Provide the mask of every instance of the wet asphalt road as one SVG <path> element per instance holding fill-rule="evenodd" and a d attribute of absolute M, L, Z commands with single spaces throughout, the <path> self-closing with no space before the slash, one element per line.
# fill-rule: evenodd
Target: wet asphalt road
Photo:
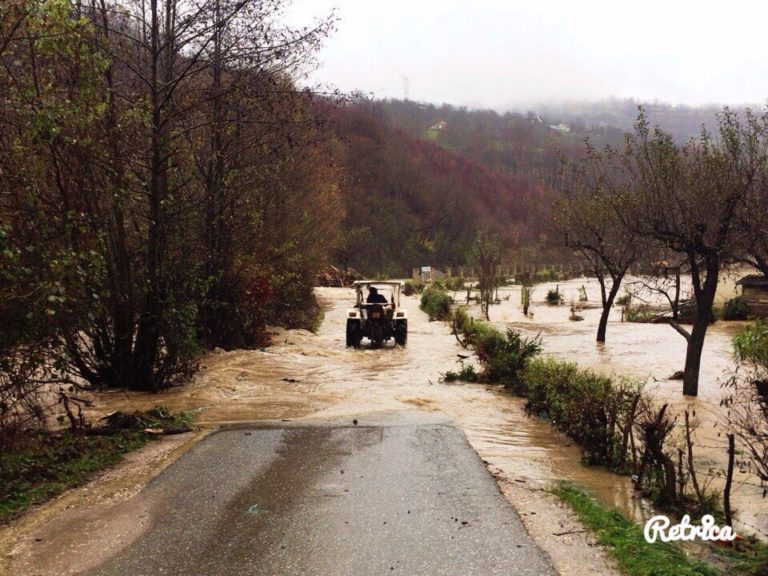
<path fill-rule="evenodd" d="M 425 575 L 556 575 L 546 556 L 529 538 L 516 515 L 459 429 L 444 423 L 361 424 L 357 426 L 337 425 L 224 430 L 208 437 L 154 480 L 144 491 L 154 503 L 149 529 L 130 546 L 88 574 L 94 576 L 227 575 L 379 575 L 390 574 Z"/>

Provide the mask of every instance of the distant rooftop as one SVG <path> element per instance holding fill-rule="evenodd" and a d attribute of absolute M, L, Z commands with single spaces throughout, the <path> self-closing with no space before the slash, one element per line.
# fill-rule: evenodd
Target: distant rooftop
<path fill-rule="evenodd" d="M 751 287 L 768 288 L 768 276 L 759 275 L 759 274 L 745 276 L 735 283 L 742 286 Z"/>
<path fill-rule="evenodd" d="M 447 126 L 447 122 L 441 120 L 429 128 L 429 130 L 438 131 L 444 130 Z"/>

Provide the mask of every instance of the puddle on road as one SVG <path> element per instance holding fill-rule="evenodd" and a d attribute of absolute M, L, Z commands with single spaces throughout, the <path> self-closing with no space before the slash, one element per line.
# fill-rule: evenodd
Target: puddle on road
<path fill-rule="evenodd" d="M 460 366 L 457 354 L 464 352 L 443 322 L 428 322 L 414 297 L 404 299 L 410 315 L 408 347 L 352 350 L 345 347 L 346 308 L 355 300 L 352 289 L 320 288 L 316 290 L 326 307 L 325 320 L 317 336 L 305 331 L 275 331 L 272 346 L 263 350 L 212 353 L 204 358 L 201 371 L 191 385 L 153 396 L 116 392 L 98 395 L 98 411 L 145 409 L 160 403 L 177 410 L 200 410 L 199 421 L 207 424 L 244 420 L 359 417 L 363 424 L 366 414 L 415 410 L 440 411 L 461 425 L 478 453 L 511 479 L 540 486 L 558 478 L 568 478 L 595 493 L 604 502 L 641 521 L 652 513 L 636 498 L 628 478 L 580 465 L 580 450 L 554 431 L 547 423 L 524 415 L 522 402 L 491 386 L 439 383 L 441 373 Z M 550 285 L 536 287 L 533 319 L 524 318 L 519 306 L 519 287 L 503 288 L 499 295 L 506 300 L 491 309 L 492 320 L 501 327 L 511 326 L 530 334 L 543 333 L 545 352 L 575 361 L 599 371 L 621 373 L 648 379 L 656 395 L 676 407 L 690 406 L 702 421 L 699 436 L 701 466 L 724 463 L 725 454 L 715 426 L 721 392 L 718 379 L 730 365 L 730 338 L 737 328 L 722 323 L 714 325 L 708 334 L 698 399 L 683 399 L 679 392 L 682 384 L 665 379 L 684 364 L 685 341 L 668 326 L 625 324 L 612 317 L 608 330 L 608 345 L 595 346 L 594 336 L 599 310 L 584 310 L 585 322 L 568 322 L 568 306 L 548 307 L 542 301 Z M 768 507 L 758 488 L 739 485 L 732 498 L 744 521 L 768 533 Z M 568 302 L 577 295 L 583 283 L 592 301 L 598 297 L 596 282 L 577 280 L 559 284 Z M 755 481 L 743 474 L 737 480 Z"/>

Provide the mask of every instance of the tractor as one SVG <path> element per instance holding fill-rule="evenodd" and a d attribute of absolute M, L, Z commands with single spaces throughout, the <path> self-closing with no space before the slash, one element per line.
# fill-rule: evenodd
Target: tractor
<path fill-rule="evenodd" d="M 363 338 L 369 338 L 372 347 L 377 348 L 392 339 L 400 346 L 405 346 L 407 341 L 408 327 L 407 311 L 400 307 L 400 296 L 402 283 L 398 281 L 378 281 L 365 280 L 353 282 L 356 293 L 356 303 L 347 313 L 346 338 L 346 345 L 350 347 L 359 348 Z"/>

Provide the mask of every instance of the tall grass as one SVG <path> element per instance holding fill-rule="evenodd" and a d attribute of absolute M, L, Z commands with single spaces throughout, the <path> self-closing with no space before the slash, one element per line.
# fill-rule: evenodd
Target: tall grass
<path fill-rule="evenodd" d="M 645 541 L 642 528 L 616 511 L 607 509 L 571 484 L 562 481 L 554 488 L 554 493 L 572 508 L 582 523 L 595 532 L 598 539 L 616 559 L 622 572 L 629 576 L 716 576 L 724 574 L 711 566 L 688 558 L 682 547 L 675 543 L 666 543 L 658 542 L 651 544 Z M 731 574 L 746 574 L 743 572 L 731 572 Z"/>

